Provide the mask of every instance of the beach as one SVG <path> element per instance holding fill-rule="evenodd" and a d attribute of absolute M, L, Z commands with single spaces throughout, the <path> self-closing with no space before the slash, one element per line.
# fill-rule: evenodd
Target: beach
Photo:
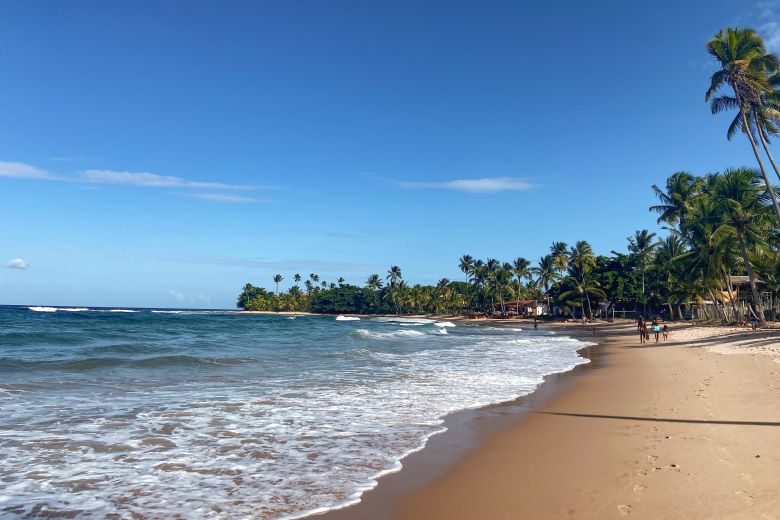
<path fill-rule="evenodd" d="M 597 326 L 599 362 L 581 370 L 540 399 L 533 410 L 497 412 L 483 421 L 503 422 L 496 431 L 464 421 L 440 437 L 473 438 L 447 450 L 431 441 L 432 448 L 457 461 L 437 461 L 435 454 L 422 463 L 414 460 L 399 473 L 381 480 L 377 489 L 366 494 L 361 505 L 323 515 L 320 519 L 465 519 L 657 518 L 672 519 L 747 518 L 780 519 L 780 456 L 776 450 L 780 442 L 780 337 L 776 331 L 673 326 L 668 343 L 640 345 L 632 324 Z M 592 340 L 592 328 L 573 325 L 565 328 L 568 334 Z M 402 482 L 423 483 L 412 490 Z M 506 416 L 517 413 L 514 421 Z"/>

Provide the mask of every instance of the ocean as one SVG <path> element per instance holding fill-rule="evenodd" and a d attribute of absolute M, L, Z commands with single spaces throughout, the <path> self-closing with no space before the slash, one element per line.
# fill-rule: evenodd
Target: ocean
<path fill-rule="evenodd" d="M 587 361 L 575 352 L 586 344 L 549 331 L 396 318 L 337 319 L 331 316 L 263 316 L 224 311 L 184 311 L 0 306 L 0 518 L 39 515 L 69 515 L 80 518 L 172 518 L 223 518 L 292 519 L 358 501 L 361 493 L 375 486 L 377 477 L 399 469 L 404 456 L 422 448 L 429 437 L 443 430 L 443 418 L 452 412 L 507 401 L 532 392 L 547 374 L 565 371 Z"/>

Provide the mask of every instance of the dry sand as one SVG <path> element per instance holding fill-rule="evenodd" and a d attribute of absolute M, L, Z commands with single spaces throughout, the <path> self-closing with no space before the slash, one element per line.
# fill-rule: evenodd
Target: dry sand
<path fill-rule="evenodd" d="M 539 405 L 533 413 L 488 435 L 437 478 L 390 501 L 381 499 L 383 486 L 393 488 L 381 481 L 378 489 L 366 495 L 366 503 L 329 514 L 327 518 L 418 520 L 675 519 L 780 519 L 780 365 L 780 331 L 746 333 L 744 329 L 727 330 L 714 328 L 673 326 L 669 343 L 640 345 L 633 325 L 604 325 L 598 327 L 599 350 L 606 355 L 606 367 L 580 372 L 569 389 Z M 418 462 L 387 481 L 420 480 L 414 473 L 420 471 Z M 569 327 L 569 332 L 589 335 L 591 328 Z"/>

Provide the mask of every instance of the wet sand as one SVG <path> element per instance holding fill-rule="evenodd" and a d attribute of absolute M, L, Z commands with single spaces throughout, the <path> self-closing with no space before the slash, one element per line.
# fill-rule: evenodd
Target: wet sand
<path fill-rule="evenodd" d="M 402 471 L 382 478 L 377 488 L 365 494 L 359 505 L 317 516 L 317 520 L 556 519 L 601 519 L 622 518 L 707 519 L 711 518 L 780 519 L 780 365 L 775 357 L 757 354 L 719 355 L 729 338 L 708 335 L 675 343 L 674 328 L 669 343 L 639 345 L 632 325 L 606 325 L 598 327 L 599 346 L 588 350 L 596 362 L 566 374 L 553 376 L 534 394 L 511 403 L 453 415 L 448 421 L 449 431 L 432 439 L 424 450 L 405 459 Z M 777 330 L 755 334 L 755 344 L 778 341 Z M 590 339 L 591 327 L 565 327 L 567 334 Z"/>

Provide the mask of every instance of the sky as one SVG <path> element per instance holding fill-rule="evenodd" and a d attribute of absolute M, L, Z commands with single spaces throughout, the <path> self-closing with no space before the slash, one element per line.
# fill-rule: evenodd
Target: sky
<path fill-rule="evenodd" d="M 0 304 L 231 308 L 245 282 L 273 288 L 272 275 L 281 273 L 288 288 L 295 273 L 362 284 L 368 275 L 398 264 L 409 283 L 434 283 L 440 278 L 461 279 L 458 257 L 538 260 L 554 241 L 588 240 L 599 255 L 626 248 L 626 237 L 638 229 L 658 230 L 651 188 L 679 169 L 701 174 L 755 163 L 746 139 L 725 140 L 729 115 L 712 116 L 703 96 L 715 66 L 703 45 L 718 29 L 731 25 L 756 27 L 773 51 L 780 51 L 780 2 L 733 1 L 469 2 L 368 2 L 68 1 L 8 0 L 0 3 L 0 194 Z"/>

